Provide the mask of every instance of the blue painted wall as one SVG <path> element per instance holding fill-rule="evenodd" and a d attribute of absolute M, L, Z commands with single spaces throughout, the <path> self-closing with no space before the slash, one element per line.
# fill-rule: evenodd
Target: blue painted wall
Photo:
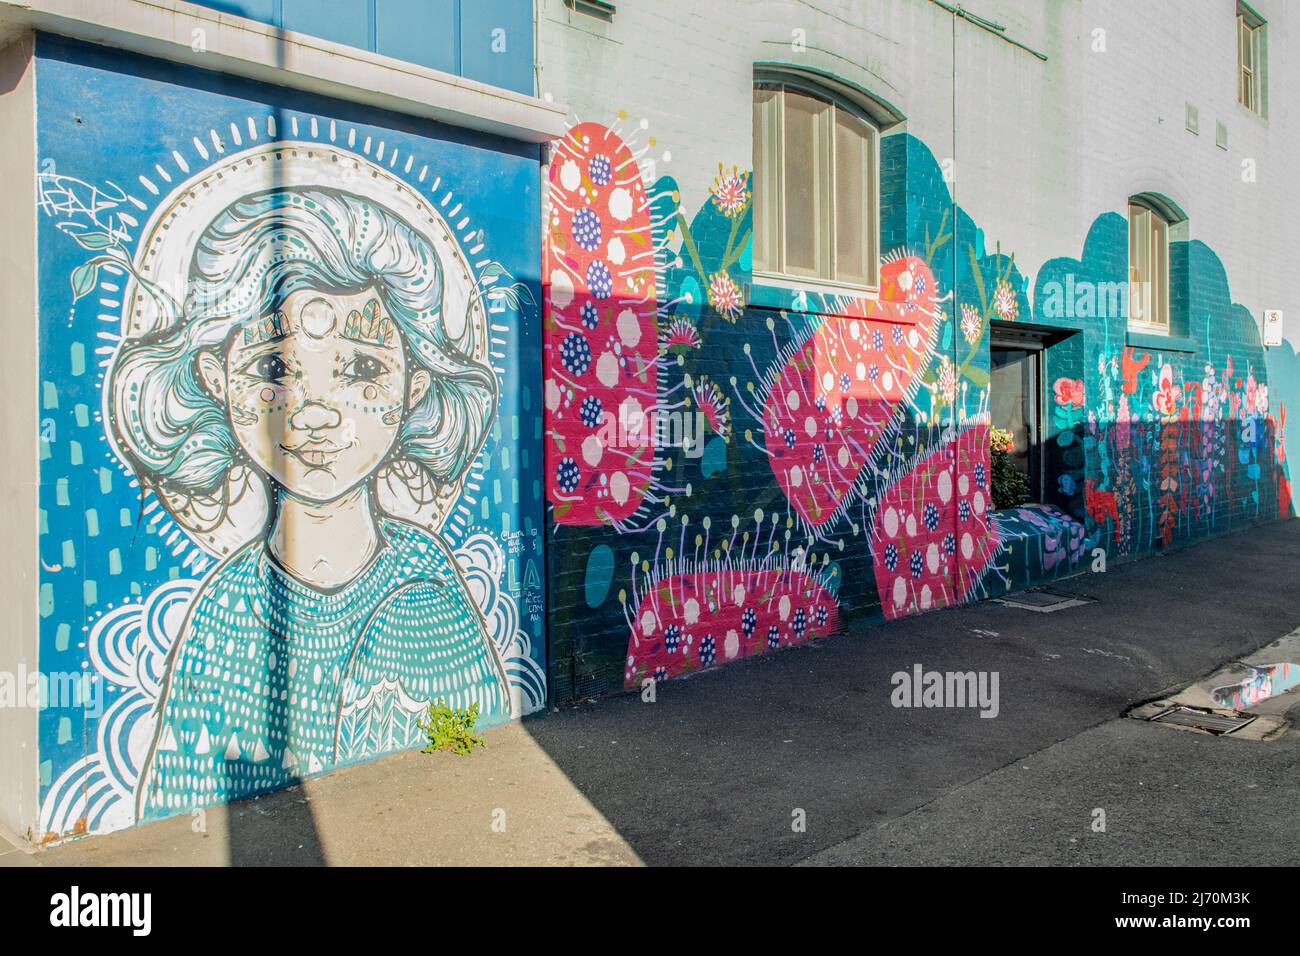
<path fill-rule="evenodd" d="M 533 70 L 533 0 L 196 0 L 200 5 L 367 50 L 531 95 L 534 91 Z"/>
<path fill-rule="evenodd" d="M 98 681 L 86 700 L 51 702 L 39 719 L 42 831 L 108 830 L 136 821 L 135 796 L 151 747 L 167 749 L 151 714 L 177 676 L 169 674 L 167 652 L 185 632 L 185 616 L 220 574 L 225 547 L 180 526 L 173 509 L 145 490 L 109 421 L 117 421 L 105 386 L 119 366 L 125 338 L 138 345 L 127 295 L 133 284 L 119 261 L 147 276 L 146 237 L 186 233 L 190 247 L 209 214 L 185 215 L 210 192 L 224 205 L 262 190 L 281 187 L 326 187 L 372 200 L 367 216 L 377 207 L 427 209 L 427 221 L 405 218 L 442 253 L 444 321 L 474 283 L 487 304 L 478 341 L 498 395 L 482 449 L 434 535 L 415 535 L 410 559 L 419 565 L 440 547 L 453 559 L 438 573 L 446 588 L 479 606 L 483 632 L 494 642 L 515 701 L 515 712 L 532 710 L 544 703 L 546 666 L 542 608 L 542 487 L 537 472 L 540 456 L 539 165 L 536 147 L 43 36 L 37 39 L 38 127 L 41 211 L 38 224 L 40 315 L 40 668 L 47 673 L 88 673 Z M 180 753 L 223 748 L 225 763 L 260 763 L 259 744 L 243 735 L 234 743 L 179 717 Z M 181 811 L 221 795 L 220 789 L 145 807 L 145 817 Z M 252 654 L 261 638 L 254 628 L 234 635 Z M 179 210 L 165 228 L 153 229 L 159 209 Z M 332 762 L 294 767 L 289 776 L 307 776 Z M 355 160 L 360 174 L 351 179 L 338 168 Z M 275 681 L 245 687 L 256 698 Z M 460 300 L 453 293 L 454 275 L 464 274 Z M 254 606 L 269 599 L 255 588 L 248 596 Z M 268 787 L 284 783 L 285 773 L 273 772 Z M 437 626 L 415 633 L 448 634 Z"/>

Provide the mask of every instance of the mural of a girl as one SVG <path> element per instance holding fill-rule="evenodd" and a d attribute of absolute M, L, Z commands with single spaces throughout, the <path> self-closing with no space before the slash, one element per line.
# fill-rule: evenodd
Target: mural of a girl
<path fill-rule="evenodd" d="M 485 721 L 509 718 L 512 704 L 502 661 L 453 557 L 428 522 L 407 519 L 455 497 L 485 438 L 496 407 L 496 377 L 468 346 L 466 319 L 444 314 L 444 266 L 431 238 L 372 197 L 333 185 L 282 185 L 239 195 L 204 226 L 192 246 L 183 305 L 122 344 L 109 375 L 106 406 L 112 439 L 143 485 L 160 499 L 179 525 L 222 559 L 197 592 L 166 668 L 137 796 L 138 819 L 248 796 L 360 757 L 413 745 L 423 737 L 417 723 L 431 699 L 464 708 L 476 702 Z M 154 300 L 166 299 L 136 275 Z"/>

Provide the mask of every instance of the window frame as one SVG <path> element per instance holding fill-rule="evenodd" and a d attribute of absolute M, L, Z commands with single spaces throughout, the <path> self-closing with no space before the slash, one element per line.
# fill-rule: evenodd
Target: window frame
<path fill-rule="evenodd" d="M 1258 116 L 1264 116 L 1263 64 L 1266 21 L 1247 4 L 1238 0 L 1236 7 L 1237 85 L 1237 103 Z M 1249 51 L 1249 65 L 1247 61 L 1247 51 Z"/>
<path fill-rule="evenodd" d="M 1177 223 L 1167 214 L 1138 195 L 1128 198 L 1127 307 L 1126 323 L 1129 330 L 1147 334 L 1172 335 L 1172 322 L 1170 298 L 1170 231 Z M 1138 319 L 1133 318 L 1132 289 L 1134 270 L 1133 256 L 1134 240 L 1133 234 L 1135 211 L 1147 216 L 1150 224 L 1147 228 L 1147 260 L 1150 264 L 1155 258 L 1155 238 L 1158 232 L 1162 236 L 1160 254 L 1161 267 L 1158 287 L 1154 290 L 1158 299 L 1157 308 L 1150 308 L 1151 303 L 1145 303 L 1144 318 Z M 1145 311 L 1156 313 L 1162 317 L 1162 321 L 1152 321 Z M 1147 276 L 1140 276 L 1144 291 L 1151 284 Z M 1160 225 L 1160 230 L 1155 229 L 1156 223 Z"/>
<path fill-rule="evenodd" d="M 752 130 L 754 155 L 765 146 L 771 146 L 776 169 L 765 172 L 776 177 L 775 191 L 777 224 L 775 231 L 776 250 L 765 250 L 768 259 L 763 270 L 758 269 L 758 255 L 755 249 L 753 279 L 758 283 L 787 289 L 820 291 L 843 294 L 870 295 L 879 293 L 881 244 L 880 225 L 880 154 L 881 124 L 859 106 L 813 82 L 787 75 L 754 77 L 751 98 L 761 89 L 775 92 L 774 144 L 761 144 L 758 139 L 759 130 L 756 123 Z M 787 89 L 830 106 L 827 126 L 829 134 L 825 152 L 829 179 L 828 225 L 817 236 L 818 243 L 825 243 L 830 262 L 830 277 L 789 271 L 786 254 L 786 182 L 783 164 L 785 152 L 785 93 Z M 836 110 L 842 111 L 865 127 L 869 144 L 870 175 L 862 186 L 871 195 L 864 211 L 868 220 L 865 239 L 869 246 L 866 258 L 868 281 L 864 283 L 839 278 L 838 273 L 837 169 L 836 142 L 839 126 Z M 760 189 L 756 181 L 753 188 L 756 215 Z M 757 227 L 753 233 L 756 246 L 760 234 Z"/>

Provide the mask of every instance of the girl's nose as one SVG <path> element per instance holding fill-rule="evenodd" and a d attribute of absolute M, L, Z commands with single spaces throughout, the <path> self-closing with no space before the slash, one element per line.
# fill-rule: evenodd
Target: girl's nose
<path fill-rule="evenodd" d="M 335 409 L 329 408 L 317 402 L 312 401 L 306 403 L 295 411 L 288 420 L 292 429 L 306 431 L 316 431 L 338 427 L 341 422 L 341 414 Z"/>

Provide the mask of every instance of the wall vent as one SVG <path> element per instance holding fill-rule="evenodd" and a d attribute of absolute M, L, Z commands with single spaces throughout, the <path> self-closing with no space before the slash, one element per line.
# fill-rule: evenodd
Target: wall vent
<path fill-rule="evenodd" d="M 576 12 L 611 22 L 617 9 L 615 3 L 604 0 L 565 0 L 565 4 Z"/>

